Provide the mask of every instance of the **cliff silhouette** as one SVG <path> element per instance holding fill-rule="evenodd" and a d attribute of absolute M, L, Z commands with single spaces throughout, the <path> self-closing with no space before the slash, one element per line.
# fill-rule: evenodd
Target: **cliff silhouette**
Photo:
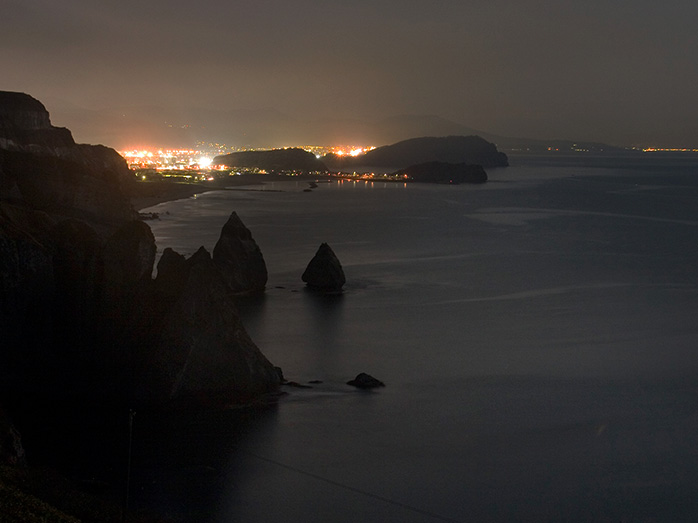
<path fill-rule="evenodd" d="M 0 330 L 4 337 L 0 353 L 0 401 L 11 411 L 30 412 L 20 404 L 71 401 L 109 402 L 125 405 L 162 405 L 174 403 L 221 405 L 248 402 L 277 389 L 278 373 L 246 334 L 235 309 L 234 294 L 264 288 L 258 274 L 267 274 L 260 255 L 245 262 L 246 250 L 229 248 L 219 254 L 215 264 L 207 252 L 187 261 L 177 276 L 179 286 L 152 279 L 156 248 L 151 230 L 138 217 L 125 193 L 136 178 L 119 154 L 108 147 L 76 144 L 69 130 L 52 126 L 44 105 L 25 93 L 0 92 Z M 223 236 L 228 245 L 236 245 L 235 234 L 241 235 L 240 245 L 254 247 L 249 231 L 237 219 L 237 226 Z M 231 290 L 220 267 L 232 266 L 255 272 L 252 278 L 226 270 L 243 283 Z"/>

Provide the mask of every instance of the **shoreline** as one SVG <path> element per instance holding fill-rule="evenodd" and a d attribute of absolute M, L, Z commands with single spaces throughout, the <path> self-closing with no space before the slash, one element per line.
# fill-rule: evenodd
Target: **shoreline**
<path fill-rule="evenodd" d="M 197 194 L 240 186 L 264 184 L 264 180 L 260 180 L 256 175 L 253 179 L 248 176 L 237 176 L 221 180 L 210 182 L 148 181 L 138 181 L 131 187 L 129 199 L 135 210 L 139 212 L 144 209 L 162 203 L 188 198 Z"/>
<path fill-rule="evenodd" d="M 137 182 L 140 184 L 148 184 L 148 187 L 138 187 L 131 196 L 130 200 L 135 210 L 139 212 L 146 208 L 154 206 L 160 203 L 188 198 L 201 193 L 219 189 L 218 187 L 208 186 L 202 184 L 170 182 Z"/>
<path fill-rule="evenodd" d="M 244 174 L 210 182 L 137 181 L 129 189 L 129 199 L 135 210 L 139 212 L 146 208 L 162 203 L 188 198 L 197 194 L 219 190 L 226 190 L 234 187 L 263 185 L 267 182 L 286 181 L 313 181 L 319 177 L 306 175 L 290 177 L 281 175 L 272 175 Z"/>

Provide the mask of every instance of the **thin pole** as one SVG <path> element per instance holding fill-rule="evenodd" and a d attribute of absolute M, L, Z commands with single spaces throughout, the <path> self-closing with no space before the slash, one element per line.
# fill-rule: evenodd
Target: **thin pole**
<path fill-rule="evenodd" d="M 129 408 L 129 425 L 128 448 L 127 468 L 126 479 L 125 504 L 124 510 L 122 514 L 122 523 L 125 521 L 126 514 L 129 508 L 130 481 L 131 467 L 132 450 L 133 430 L 134 419 L 136 414 L 135 410 Z"/>

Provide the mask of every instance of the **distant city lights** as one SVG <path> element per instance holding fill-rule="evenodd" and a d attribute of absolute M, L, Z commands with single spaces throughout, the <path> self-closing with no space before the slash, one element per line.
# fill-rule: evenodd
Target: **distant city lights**
<path fill-rule="evenodd" d="M 224 170 L 227 166 L 219 165 L 213 165 L 213 157 L 220 155 L 250 150 L 269 150 L 273 148 L 243 148 L 229 147 L 224 144 L 215 143 L 207 144 L 200 143 L 201 149 L 135 148 L 119 152 L 126 160 L 130 168 L 136 170 L 144 169 L 193 171 L 198 170 Z M 338 156 L 358 156 L 376 148 L 375 146 L 359 146 L 355 145 L 335 146 L 319 146 L 307 145 L 298 147 L 311 153 L 320 159 L 327 154 L 334 154 Z"/>

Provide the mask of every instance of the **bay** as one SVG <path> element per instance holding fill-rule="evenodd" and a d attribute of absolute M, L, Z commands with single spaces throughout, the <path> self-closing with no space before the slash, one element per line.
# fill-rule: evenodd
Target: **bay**
<path fill-rule="evenodd" d="M 143 438 L 136 444 L 134 503 L 190 521 L 694 521 L 698 516 L 698 357 L 698 233 L 698 161 L 691 155 L 616 157 L 511 157 L 511 167 L 487 171 L 491 181 L 482 186 L 452 186 L 353 181 L 322 183 L 310 193 L 306 181 L 289 181 L 208 193 L 146 209 L 162 217 L 150 223 L 160 251 L 167 246 L 188 255 L 202 245 L 211 251 L 230 212 L 236 211 L 261 247 L 270 274 L 265 296 L 239 303 L 243 322 L 262 352 L 294 382 L 323 381 L 309 389 L 289 389 L 276 408 L 263 412 L 183 423 L 141 421 Z M 342 296 L 322 297 L 307 291 L 299 277 L 321 242 L 328 242 L 343 264 L 348 283 Z M 359 372 L 368 372 L 386 383 L 386 388 L 366 393 L 344 384 Z"/>

